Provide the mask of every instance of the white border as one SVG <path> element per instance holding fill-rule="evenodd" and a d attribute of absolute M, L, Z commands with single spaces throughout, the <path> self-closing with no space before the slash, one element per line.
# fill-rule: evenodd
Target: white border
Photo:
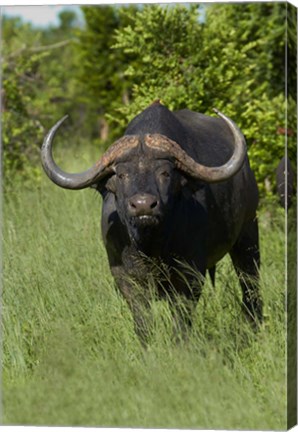
<path fill-rule="evenodd" d="M 45 1 L 35 0 L 21 1 L 23 0 L 0 0 L 0 6 L 31 6 L 54 5 L 81 5 L 85 4 L 89 5 L 104 4 L 126 4 L 130 3 L 139 4 L 146 3 L 150 4 L 159 3 L 240 3 L 263 2 L 279 2 L 290 3 L 297 7 L 298 7 L 298 0 L 288 0 L 290 1 L 282 0 L 205 0 L 201 1 L 197 0 L 159 0 L 107 0 L 88 0 L 85 2 L 81 1 L 71 0 L 58 1 L 52 0 Z"/>
<path fill-rule="evenodd" d="M 159 0 L 120 0 L 112 1 L 105 0 L 101 1 L 95 0 L 88 0 L 84 3 L 70 0 L 59 1 L 51 0 L 44 1 L 32 0 L 26 1 L 0 0 L 0 11 L 2 6 L 26 6 L 59 5 L 59 6 L 66 5 L 77 5 L 79 6 L 85 4 L 89 5 L 106 4 L 126 4 L 131 3 L 136 4 L 149 3 L 147 4 L 162 3 L 238 3 L 263 2 L 270 2 L 270 0 L 201 0 L 203 1 L 195 0 L 175 0 L 171 1 Z M 53 428 L 53 432 L 60 432 L 72 430 L 76 432 L 114 432 L 124 431 L 140 432 L 145 430 L 143 429 L 121 428 L 94 428 L 74 427 L 76 428 L 68 427 L 48 427 L 44 426 L 40 427 L 36 426 L 1 426 L 1 432 L 26 432 L 30 430 L 38 432 L 49 432 L 49 430 Z M 280 2 L 289 3 L 298 8 L 298 0 L 283 1 L 277 0 L 271 0 L 271 2 Z M 168 432 L 170 429 L 154 429 L 153 432 Z M 298 426 L 291 429 L 294 432 L 298 432 Z M 176 432 L 181 431 L 178 429 L 171 429 L 171 431 Z M 214 430 L 200 430 L 203 432 L 211 432 Z M 147 429 L 144 431 L 148 431 L 151 429 Z"/>

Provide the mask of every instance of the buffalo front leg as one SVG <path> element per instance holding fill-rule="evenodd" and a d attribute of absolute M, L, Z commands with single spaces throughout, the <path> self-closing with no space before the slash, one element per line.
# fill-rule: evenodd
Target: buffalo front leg
<path fill-rule="evenodd" d="M 147 290 L 142 288 L 139 284 L 132 279 L 129 279 L 126 272 L 112 271 L 117 287 L 120 292 L 126 301 L 132 314 L 134 325 L 134 329 L 141 343 L 145 346 L 147 345 L 151 330 L 152 317 L 151 315 L 150 294 Z"/>
<path fill-rule="evenodd" d="M 191 299 L 187 298 L 183 295 L 174 297 L 176 298 L 170 301 L 170 306 L 173 319 L 173 331 L 175 340 L 179 341 L 180 340 L 187 340 L 192 327 L 194 313 L 196 308 L 197 302 Z"/>
<path fill-rule="evenodd" d="M 248 319 L 256 323 L 261 323 L 263 318 L 262 309 L 262 299 L 260 294 L 259 285 L 260 254 L 259 249 L 258 223 L 257 219 L 255 219 L 246 224 L 239 237 L 230 254 L 232 259 L 233 264 L 239 279 L 243 296 L 243 309 Z"/>
<path fill-rule="evenodd" d="M 179 340 L 181 338 L 186 340 L 192 327 L 193 319 L 197 304 L 199 300 L 204 282 L 204 275 L 195 270 L 188 267 L 184 269 L 185 273 L 183 278 L 175 275 L 172 279 L 172 285 L 174 289 L 171 293 L 170 299 L 168 298 L 173 319 L 173 327 L 175 338 Z M 196 275 L 189 274 L 188 273 L 192 272 Z"/>

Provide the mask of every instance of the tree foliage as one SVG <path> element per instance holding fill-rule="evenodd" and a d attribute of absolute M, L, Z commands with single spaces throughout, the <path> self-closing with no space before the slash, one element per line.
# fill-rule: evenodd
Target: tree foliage
<path fill-rule="evenodd" d="M 76 53 L 76 35 L 77 23 L 76 16 L 72 11 L 64 10 L 59 15 L 59 23 L 58 27 L 52 27 L 42 30 L 39 44 L 37 48 L 40 52 L 46 53 L 45 61 L 41 62 L 39 66 L 40 80 L 36 81 L 35 85 L 39 95 L 31 100 L 34 111 L 38 112 L 41 120 L 46 129 L 64 115 L 68 113 L 72 119 L 73 123 L 77 123 L 80 115 L 79 103 L 74 103 L 78 98 L 79 89 L 77 87 L 76 76 L 75 72 L 79 65 L 79 63 Z"/>
<path fill-rule="evenodd" d="M 124 76 L 124 71 L 128 66 L 132 56 L 125 54 L 120 50 L 111 49 L 115 42 L 115 32 L 128 25 L 133 19 L 136 9 L 134 6 L 125 7 L 124 9 L 113 6 L 83 6 L 82 10 L 84 14 L 85 22 L 85 26 L 77 32 L 79 42 L 77 45 L 77 53 L 79 58 L 80 66 L 78 77 L 82 90 L 82 100 L 86 105 L 88 112 L 88 126 L 93 132 L 93 136 L 98 137 L 107 138 L 108 133 L 114 137 L 120 129 L 111 129 L 107 130 L 108 126 L 104 116 L 105 114 L 113 111 L 116 106 L 129 103 L 132 81 L 130 78 Z"/>
<path fill-rule="evenodd" d="M 284 134 L 277 132 L 282 130 L 285 120 L 284 76 L 285 24 L 285 4 L 275 3 L 251 4 L 214 4 L 207 7 L 205 19 L 200 18 L 200 9 L 196 5 L 188 8 L 178 5 L 174 7 L 147 6 L 136 14 L 133 25 L 117 32 L 117 41 L 115 46 L 136 57 L 134 62 L 126 69 L 125 74 L 134 77 L 136 82 L 133 88 L 133 101 L 129 106 L 119 107 L 120 120 L 123 125 L 142 109 L 158 97 L 171 109 L 187 108 L 211 114 L 211 108 L 215 106 L 234 119 L 243 131 L 247 140 L 252 167 L 256 174 L 261 191 L 264 191 L 265 181 L 274 183 L 274 170 L 284 152 Z M 290 148 L 295 145 L 291 141 Z"/>
<path fill-rule="evenodd" d="M 2 92 L 1 97 L 3 161 L 4 179 L 6 184 L 15 182 L 16 174 L 20 174 L 24 178 L 38 176 L 40 172 L 39 165 L 39 150 L 44 134 L 48 127 L 73 106 L 72 96 L 74 87 L 73 80 L 68 78 L 69 67 L 74 64 L 75 57 L 72 53 L 70 28 L 66 31 L 66 21 L 62 15 L 61 24 L 64 28 L 42 30 L 33 28 L 30 24 L 25 24 L 18 18 L 2 18 Z"/>
<path fill-rule="evenodd" d="M 29 40 L 33 44 L 31 29 L 29 25 L 22 25 L 19 19 L 5 20 L 4 18 L 2 25 L 3 29 L 2 62 L 2 88 L 1 99 L 2 121 L 2 138 L 4 169 L 5 179 L 9 179 L 17 172 L 24 173 L 26 169 L 26 161 L 30 159 L 35 159 L 37 146 L 35 144 L 42 136 L 42 127 L 37 117 L 30 112 L 30 108 L 31 100 L 36 96 L 36 90 L 35 83 L 38 78 L 38 71 L 39 65 L 44 57 L 44 53 L 30 51 L 30 56 L 24 41 Z"/>
<path fill-rule="evenodd" d="M 3 120 L 4 166 L 7 172 L 23 172 L 28 159 L 35 168 L 34 155 L 40 145 L 42 134 L 59 118 L 68 113 L 71 119 L 70 126 L 72 131 L 93 141 L 110 142 L 122 134 L 129 120 L 158 98 L 172 110 L 187 108 L 214 116 L 212 108 L 216 107 L 232 118 L 239 125 L 246 137 L 252 167 L 256 175 L 261 192 L 265 193 L 265 184 L 274 187 L 275 169 L 284 152 L 286 134 L 290 158 L 296 160 L 296 117 L 295 112 L 296 90 L 296 22 L 294 9 L 283 3 L 264 3 L 192 5 L 82 6 L 85 25 L 81 27 L 72 11 L 62 11 L 59 26 L 36 30 L 17 19 L 3 19 Z M 287 56 L 289 61 L 288 100 L 285 99 L 285 45 L 288 33 Z M 288 108 L 288 131 L 285 123 L 286 107 Z M 286 33 L 286 22 L 290 27 Z"/>

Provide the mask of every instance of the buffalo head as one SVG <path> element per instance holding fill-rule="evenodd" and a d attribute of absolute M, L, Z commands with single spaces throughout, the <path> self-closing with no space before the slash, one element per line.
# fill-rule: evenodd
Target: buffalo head
<path fill-rule="evenodd" d="M 177 195 L 180 193 L 184 178 L 179 171 L 176 166 L 174 158 L 149 147 L 151 136 L 140 137 L 138 146 L 124 157 L 120 157 L 115 164 L 114 170 L 115 174 L 105 183 L 103 187 L 99 184 L 99 188 L 102 193 L 106 187 L 107 189 L 114 194 L 117 211 L 121 221 L 127 228 L 128 233 L 131 239 L 142 249 L 142 245 L 154 237 L 161 235 L 164 228 L 167 225 L 168 217 L 174 209 L 174 205 Z M 162 136 L 157 138 L 162 142 Z"/>

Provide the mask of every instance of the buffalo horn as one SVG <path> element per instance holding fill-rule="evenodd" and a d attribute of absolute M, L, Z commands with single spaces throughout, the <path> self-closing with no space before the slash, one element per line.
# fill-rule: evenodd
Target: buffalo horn
<path fill-rule="evenodd" d="M 53 158 L 52 151 L 52 142 L 57 131 L 68 116 L 65 116 L 56 123 L 51 129 L 45 138 L 41 150 L 41 159 L 43 167 L 47 175 L 54 183 L 63 188 L 76 190 L 86 188 L 92 185 L 114 171 L 113 164 L 116 158 L 118 158 L 123 155 L 132 148 L 137 146 L 139 141 L 136 136 L 124 136 L 114 143 L 94 165 L 86 171 L 79 173 L 66 173 L 57 166 Z"/>
<path fill-rule="evenodd" d="M 215 109 L 213 110 L 225 121 L 232 133 L 234 138 L 234 152 L 230 159 L 223 165 L 216 167 L 207 167 L 197 162 L 192 158 L 175 142 L 164 136 L 156 134 L 147 135 L 146 141 L 146 145 L 153 149 L 165 152 L 175 158 L 177 167 L 194 178 L 200 179 L 209 183 L 221 182 L 230 178 L 238 172 L 244 161 L 246 154 L 246 145 L 245 140 L 241 132 L 232 120 L 219 111 Z"/>

